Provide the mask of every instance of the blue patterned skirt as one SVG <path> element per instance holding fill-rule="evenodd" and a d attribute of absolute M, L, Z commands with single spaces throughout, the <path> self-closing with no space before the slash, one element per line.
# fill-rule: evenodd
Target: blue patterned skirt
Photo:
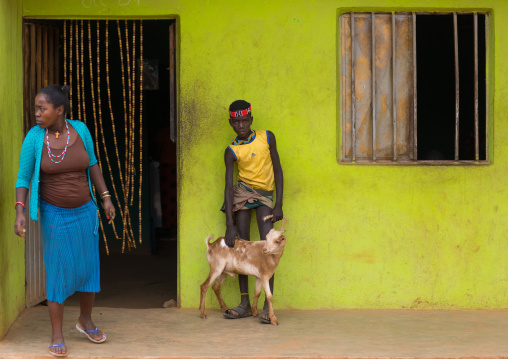
<path fill-rule="evenodd" d="M 96 207 L 92 200 L 83 206 L 69 209 L 57 207 L 40 200 L 40 214 L 43 254 L 46 271 L 46 282 L 47 300 L 62 303 L 70 296 L 77 291 L 82 292 L 100 292 L 99 234 L 98 236 L 99 219 Z"/>

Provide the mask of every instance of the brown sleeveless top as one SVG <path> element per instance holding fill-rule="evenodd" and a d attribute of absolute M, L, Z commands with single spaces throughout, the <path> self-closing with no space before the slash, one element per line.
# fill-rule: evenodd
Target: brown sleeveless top
<path fill-rule="evenodd" d="M 56 164 L 51 161 L 48 155 L 46 141 L 44 141 L 44 147 L 42 153 L 40 179 L 40 196 L 42 200 L 52 205 L 63 208 L 74 208 L 79 207 L 89 202 L 91 198 L 86 170 L 89 163 L 89 157 L 85 149 L 84 144 L 80 137 L 76 132 L 77 137 L 73 144 L 70 143 L 64 158 L 61 163 Z M 54 155 L 60 155 L 64 149 L 53 149 L 52 146 L 51 150 Z"/>

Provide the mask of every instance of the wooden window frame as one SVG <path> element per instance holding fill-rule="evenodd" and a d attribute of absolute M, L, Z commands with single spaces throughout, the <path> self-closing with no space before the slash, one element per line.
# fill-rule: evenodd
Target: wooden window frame
<path fill-rule="evenodd" d="M 338 55 L 339 91 L 338 95 L 339 103 L 339 145 L 337 150 L 338 162 L 342 164 L 348 164 L 421 165 L 487 165 L 491 164 L 489 153 L 490 149 L 489 140 L 492 119 L 490 118 L 489 87 L 489 67 L 490 57 L 489 50 L 492 45 L 489 41 L 489 10 L 483 11 L 419 12 L 395 11 L 391 12 L 343 11 L 338 14 Z M 351 67 L 351 118 L 355 119 L 355 85 L 354 48 L 352 40 L 355 36 L 354 23 L 354 14 L 371 14 L 372 46 L 372 57 L 375 53 L 375 33 L 374 16 L 381 14 L 392 14 L 392 29 L 395 28 L 395 15 L 400 14 L 412 15 L 412 35 L 413 105 L 412 121 L 410 131 L 412 132 L 411 141 L 412 152 L 409 160 L 398 160 L 396 148 L 396 128 L 395 101 L 392 101 L 393 140 L 393 158 L 389 160 L 377 160 L 376 155 L 376 101 L 372 101 L 372 159 L 357 161 L 355 152 L 356 134 L 355 121 L 351 119 L 351 150 L 352 154 L 347 159 L 345 145 L 345 127 L 346 119 L 344 99 L 345 93 L 345 85 L 343 78 L 342 53 L 341 48 L 342 44 L 341 19 L 344 15 L 350 15 Z M 453 160 L 418 160 L 417 151 L 417 75 L 416 52 L 416 15 L 441 15 L 439 14 L 453 15 L 454 29 L 455 77 L 455 151 Z M 468 14 L 474 16 L 474 124 L 475 160 L 459 160 L 459 128 L 460 124 L 459 111 L 459 78 L 457 14 Z M 485 91 L 485 160 L 479 160 L 479 126 L 478 85 L 478 14 L 485 15 L 485 70 L 486 74 Z M 371 61 L 372 94 L 371 98 L 375 98 L 375 62 Z M 392 46 L 392 65 L 395 69 L 395 46 Z M 392 31 L 392 44 L 396 43 L 396 31 Z M 392 81 L 392 97 L 396 90 Z"/>

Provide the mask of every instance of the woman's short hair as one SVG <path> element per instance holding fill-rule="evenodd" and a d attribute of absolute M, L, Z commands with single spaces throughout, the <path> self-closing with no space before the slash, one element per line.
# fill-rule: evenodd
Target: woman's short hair
<path fill-rule="evenodd" d="M 39 90 L 37 94 L 43 94 L 45 97 L 47 102 L 51 104 L 56 108 L 64 105 L 64 116 L 70 112 L 69 95 L 70 89 L 68 85 L 61 86 L 57 84 L 53 84 L 45 87 Z"/>

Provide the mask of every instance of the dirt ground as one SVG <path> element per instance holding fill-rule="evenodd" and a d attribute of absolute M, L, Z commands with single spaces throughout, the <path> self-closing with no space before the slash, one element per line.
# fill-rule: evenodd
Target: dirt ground
<path fill-rule="evenodd" d="M 96 324 L 107 334 L 109 340 L 99 345 L 92 343 L 74 328 L 79 314 L 79 307 L 67 307 L 64 317 L 64 334 L 70 358 L 91 358 L 198 359 L 220 358 L 239 359 L 313 358 L 330 359 L 406 359 L 410 358 L 427 359 L 499 359 L 508 358 L 508 310 L 457 311 L 381 310 L 318 310 L 312 311 L 276 310 L 280 325 L 276 326 L 261 324 L 258 319 L 253 317 L 235 320 L 224 319 L 221 311 L 213 309 L 208 311 L 208 320 L 200 319 L 198 308 L 186 309 L 172 308 L 140 309 L 94 308 Z M 0 343 L 0 359 L 30 359 L 50 358 L 48 347 L 51 334 L 47 308 L 37 306 L 23 312 Z"/>

